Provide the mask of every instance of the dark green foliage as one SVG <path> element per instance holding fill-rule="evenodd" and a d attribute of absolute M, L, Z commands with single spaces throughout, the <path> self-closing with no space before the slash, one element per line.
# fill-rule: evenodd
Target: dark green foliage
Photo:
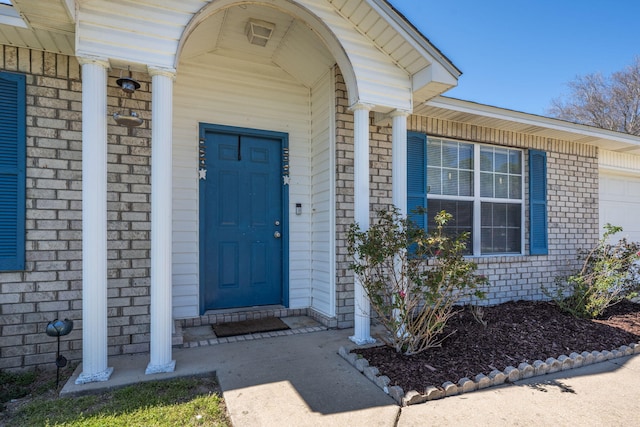
<path fill-rule="evenodd" d="M 555 294 L 543 287 L 545 293 L 556 301 L 561 308 L 577 317 L 584 318 L 595 318 L 601 315 L 605 309 L 625 299 L 630 299 L 636 297 L 640 288 L 640 266 L 637 261 L 640 254 L 640 244 L 623 239 L 614 244 L 608 243 L 611 236 L 621 231 L 621 227 L 606 224 L 604 235 L 590 252 L 583 252 L 580 257 L 583 262 L 582 268 L 569 276 L 557 278 Z"/>
<path fill-rule="evenodd" d="M 455 312 L 454 306 L 462 300 L 472 297 L 481 298 L 485 297 L 479 288 L 487 283 L 486 277 L 475 274 L 478 265 L 464 258 L 468 233 L 462 233 L 457 236 L 448 236 L 442 231 L 453 216 L 443 211 L 435 215 L 436 228 L 428 233 L 401 216 L 396 209 L 380 211 L 376 222 L 367 231 L 361 231 L 356 223 L 351 226 L 348 236 L 348 250 L 354 261 L 351 267 L 367 293 L 373 309 L 389 332 L 387 343 L 406 355 L 415 354 L 440 344 L 444 338 L 441 334 L 447 321 Z"/>

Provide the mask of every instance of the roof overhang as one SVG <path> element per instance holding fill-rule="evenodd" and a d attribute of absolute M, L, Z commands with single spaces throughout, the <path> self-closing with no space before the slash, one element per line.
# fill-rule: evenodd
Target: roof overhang
<path fill-rule="evenodd" d="M 430 63 L 426 66 L 411 74 L 414 103 L 414 109 L 427 100 L 439 95 L 456 86 L 459 78 L 462 73 L 438 48 L 433 45 L 425 35 L 421 32 L 387 0 L 369 0 L 370 4 L 387 22 L 394 30 L 401 34 L 411 47 Z"/>
<path fill-rule="evenodd" d="M 596 146 L 601 149 L 622 153 L 640 155 L 640 137 L 622 133 L 545 117 L 457 99 L 439 96 L 422 104 L 414 110 L 415 114 L 461 123 L 501 130 L 514 132 Z"/>

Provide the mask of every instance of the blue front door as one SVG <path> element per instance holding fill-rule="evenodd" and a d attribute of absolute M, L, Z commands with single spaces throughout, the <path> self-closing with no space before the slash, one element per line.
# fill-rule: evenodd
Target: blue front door
<path fill-rule="evenodd" d="M 285 231 L 283 212 L 283 172 L 282 155 L 287 139 L 285 134 L 209 125 L 201 125 L 200 168 L 207 171 L 200 176 L 200 236 L 201 310 L 280 304 L 284 304 L 283 295 L 283 235 Z"/>

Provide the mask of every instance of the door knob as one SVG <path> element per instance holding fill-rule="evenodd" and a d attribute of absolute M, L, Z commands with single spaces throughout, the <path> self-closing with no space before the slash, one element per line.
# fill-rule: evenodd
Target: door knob
<path fill-rule="evenodd" d="M 274 234 L 274 238 L 277 238 L 275 239 L 281 238 L 281 233 L 279 231 L 275 231 Z"/>

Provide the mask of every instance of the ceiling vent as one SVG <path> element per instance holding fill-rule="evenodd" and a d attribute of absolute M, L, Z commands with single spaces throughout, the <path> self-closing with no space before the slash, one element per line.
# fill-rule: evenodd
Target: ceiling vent
<path fill-rule="evenodd" d="M 252 44 L 263 47 L 265 46 L 271 37 L 275 28 L 275 24 L 268 22 L 260 20 L 255 19 L 251 19 L 247 22 L 246 29 L 246 34 L 249 42 Z"/>

